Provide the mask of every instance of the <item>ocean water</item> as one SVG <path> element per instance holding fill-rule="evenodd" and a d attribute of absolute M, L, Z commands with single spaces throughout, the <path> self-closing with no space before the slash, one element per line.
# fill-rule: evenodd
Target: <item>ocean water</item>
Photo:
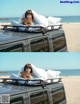
<path fill-rule="evenodd" d="M 80 69 L 68 69 L 64 70 L 58 70 L 61 71 L 61 74 L 59 75 L 64 76 L 80 76 Z"/>
<path fill-rule="evenodd" d="M 80 76 L 80 69 L 67 69 L 63 70 L 59 70 L 57 71 L 61 71 L 60 77 L 61 76 Z M 0 73 L 0 76 L 9 76 L 11 74 L 16 74 L 17 75 L 19 71 L 7 71 L 3 73 Z M 1 72 L 1 71 L 0 70 L 0 72 Z"/>
<path fill-rule="evenodd" d="M 61 21 L 63 23 L 71 23 L 69 22 L 74 23 L 80 23 L 80 16 L 53 16 L 56 17 L 62 18 Z M 15 18 L 11 17 L 13 18 L 10 17 L 9 18 L 1 20 L 0 21 L 1 22 L 11 22 L 11 20 L 13 20 L 18 21 L 19 19 L 19 17 L 13 17 Z"/>
<path fill-rule="evenodd" d="M 62 18 L 61 22 L 64 23 L 70 23 L 68 22 L 73 23 L 80 23 L 80 16 L 62 16 L 59 18 Z"/>

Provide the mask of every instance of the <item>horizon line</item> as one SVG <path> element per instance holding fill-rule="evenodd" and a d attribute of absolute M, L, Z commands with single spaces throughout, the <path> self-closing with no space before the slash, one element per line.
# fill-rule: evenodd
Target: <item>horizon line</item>
<path fill-rule="evenodd" d="M 6 17 L 0 17 L 0 19 L 5 19 L 5 18 L 20 18 L 19 16 L 14 16 L 12 17 L 12 16 L 9 17 L 9 16 L 7 17 L 7 16 Z M 54 15 L 54 16 L 80 16 L 80 15 Z M 46 16 L 44 15 L 46 17 L 50 16 L 50 15 L 46 15 Z M 51 16 L 52 16 L 52 15 Z"/>
<path fill-rule="evenodd" d="M 72 68 L 71 69 L 51 69 L 49 68 L 49 70 L 80 70 L 80 68 L 78 69 L 75 68 L 75 69 L 72 69 Z M 3 70 L 0 70 L 0 72 L 6 72 L 6 71 L 19 71 L 19 70 L 5 70 L 3 71 Z M 45 69 L 45 70 L 48 70 L 48 69 Z M 44 68 L 43 68 L 44 69 Z"/>

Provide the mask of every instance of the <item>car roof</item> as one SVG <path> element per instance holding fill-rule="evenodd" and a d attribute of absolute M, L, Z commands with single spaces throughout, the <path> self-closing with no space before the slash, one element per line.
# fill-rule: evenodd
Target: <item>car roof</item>
<path fill-rule="evenodd" d="M 6 30 L 0 30 L 0 44 L 3 44 L 11 42 L 15 42 L 18 41 L 16 42 L 21 41 L 27 39 L 31 39 L 36 37 L 40 37 L 43 36 L 41 37 L 45 36 L 44 33 L 40 32 L 26 32 L 28 33 L 22 32 L 18 32 Z M 61 33 L 65 31 L 61 30 L 54 30 L 56 31 L 50 30 L 52 31 L 48 31 L 47 30 L 48 36 L 50 32 L 54 32 L 54 34 L 56 33 L 57 34 L 61 32 Z M 53 33 L 51 34 L 49 35 L 53 35 Z"/>
<path fill-rule="evenodd" d="M 40 36 L 44 36 L 43 35 L 42 33 L 31 33 L 17 32 L 5 30 L 0 30 L 0 44 L 3 43 L 15 41 L 21 40 L 25 40 L 25 38 L 32 38 Z M 35 34 L 35 35 L 34 36 L 34 34 Z"/>
<path fill-rule="evenodd" d="M 42 89 L 44 88 L 41 86 L 30 86 L 32 85 L 28 86 L 24 86 L 20 85 L 22 86 L 18 85 L 15 85 L 7 83 L 0 83 L 0 94 L 8 94 L 12 95 L 17 94 L 28 92 L 30 92 L 34 90 L 36 91 Z M 45 86 L 45 88 L 50 87 L 52 84 L 52 88 L 54 86 L 55 87 L 62 86 L 62 83 L 60 82 L 57 83 L 49 84 Z"/>

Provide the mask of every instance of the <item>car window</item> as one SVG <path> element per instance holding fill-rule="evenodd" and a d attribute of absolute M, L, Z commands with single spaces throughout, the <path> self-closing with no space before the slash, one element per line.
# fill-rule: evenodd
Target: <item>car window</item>
<path fill-rule="evenodd" d="M 59 104 L 65 100 L 65 93 L 63 87 L 58 87 L 60 88 L 52 89 L 51 94 L 52 92 L 52 96 L 53 104 Z"/>
<path fill-rule="evenodd" d="M 25 104 L 23 102 L 23 98 L 21 97 L 18 97 L 14 98 L 10 100 L 10 104 Z"/>
<path fill-rule="evenodd" d="M 42 38 L 44 39 L 40 39 L 32 40 L 31 43 L 31 51 L 34 52 L 49 52 L 49 50 L 48 39 L 46 38 Z"/>
<path fill-rule="evenodd" d="M 3 47 L 2 51 L 1 49 L 0 52 L 22 52 L 23 50 L 23 45 L 21 44 L 17 44 L 19 45 L 14 45 L 6 47 Z"/>
<path fill-rule="evenodd" d="M 37 91 L 39 92 L 32 93 L 30 96 L 30 100 L 31 104 L 49 104 L 48 98 L 48 94 L 47 91 L 42 92 L 44 91 Z"/>
<path fill-rule="evenodd" d="M 65 38 L 63 34 L 54 38 L 52 38 L 52 41 L 54 52 L 56 52 L 60 50 L 66 46 Z"/>

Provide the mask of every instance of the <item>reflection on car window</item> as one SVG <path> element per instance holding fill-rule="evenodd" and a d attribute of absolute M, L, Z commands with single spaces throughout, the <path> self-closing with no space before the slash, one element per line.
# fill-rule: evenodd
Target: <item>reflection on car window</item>
<path fill-rule="evenodd" d="M 41 90 L 40 92 L 36 92 L 31 94 L 30 97 L 31 104 L 49 104 L 48 100 L 48 96 L 47 91 L 42 92 Z"/>
<path fill-rule="evenodd" d="M 1 51 L 0 49 L 0 52 L 22 52 L 23 50 L 23 45 L 21 44 L 19 44 L 17 45 L 8 46 L 8 47 L 2 49 Z"/>
<path fill-rule="evenodd" d="M 42 39 L 38 39 L 31 42 L 31 51 L 34 52 L 49 52 L 48 39 L 46 38 Z"/>
<path fill-rule="evenodd" d="M 52 38 L 53 47 L 54 51 L 55 52 L 60 50 L 66 46 L 64 35 L 62 35 L 55 38 Z"/>
<path fill-rule="evenodd" d="M 25 104 L 23 102 L 23 98 L 21 97 L 18 97 L 14 98 L 10 100 L 10 104 Z"/>
<path fill-rule="evenodd" d="M 63 87 L 55 89 L 52 89 L 51 94 L 52 92 L 52 96 L 53 104 L 59 104 L 65 100 L 65 95 Z"/>

